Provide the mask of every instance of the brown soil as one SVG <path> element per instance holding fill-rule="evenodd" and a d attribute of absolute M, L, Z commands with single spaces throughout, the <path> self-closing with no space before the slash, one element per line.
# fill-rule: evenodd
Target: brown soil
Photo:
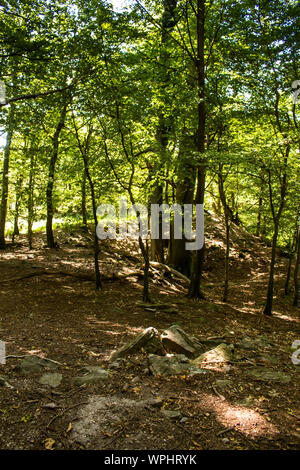
<path fill-rule="evenodd" d="M 300 439 L 298 379 L 300 370 L 291 362 L 291 345 L 299 336 L 299 309 L 292 308 L 292 296 L 284 297 L 283 292 L 287 260 L 281 257 L 277 264 L 274 316 L 268 319 L 261 315 L 265 297 L 270 249 L 241 229 L 234 229 L 230 268 L 230 302 L 222 304 L 224 241 L 222 228 L 214 220 L 208 234 L 208 247 L 203 286 L 206 298 L 203 302 L 187 299 L 185 281 L 161 277 L 157 272 L 151 279 L 151 300 L 166 302 L 177 306 L 179 314 L 147 311 L 136 304 L 141 300 L 142 280 L 136 276 L 105 282 L 101 292 L 96 292 L 93 282 L 67 275 L 43 274 L 43 270 L 93 273 L 91 242 L 77 230 L 70 234 L 57 231 L 60 250 L 45 249 L 43 235 L 36 235 L 34 250 L 29 251 L 24 237 L 20 236 L 16 245 L 12 245 L 0 254 L 0 339 L 6 342 L 7 356 L 35 354 L 61 362 L 57 370 L 65 376 L 60 386 L 52 389 L 39 383 L 40 374 L 22 375 L 14 369 L 21 359 L 10 356 L 5 365 L 0 365 L 0 375 L 5 375 L 13 388 L 0 387 L 0 449 L 9 449 L 80 449 L 84 448 L 113 449 L 292 449 L 299 448 Z M 227 366 L 208 365 L 207 375 L 160 377 L 153 377 L 149 372 L 146 355 L 131 356 L 122 369 L 112 371 L 112 380 L 79 387 L 70 383 L 82 365 L 102 365 L 107 368 L 109 353 L 147 327 L 152 326 L 161 331 L 176 322 L 187 332 L 198 337 L 222 336 L 235 345 L 237 361 Z M 97 429 L 98 436 L 85 445 L 74 439 L 74 428 L 85 408 L 100 396 L 114 397 L 121 400 L 126 399 L 141 402 L 157 397 L 161 399 L 161 407 L 141 406 L 127 414 L 122 412 L 120 421 L 114 420 Z M 136 271 L 142 264 L 135 242 L 109 241 L 102 244 L 101 271 L 107 275 Z M 256 364 L 289 374 L 292 380 L 286 384 L 253 380 L 246 372 Z M 270 349 L 253 351 L 239 348 L 238 344 L 245 336 L 256 339 L 261 335 L 268 340 Z M 185 421 L 172 421 L 161 414 L 160 408 L 180 411 Z M 221 389 L 215 383 L 216 379 L 230 379 L 231 385 Z M 44 406 L 54 402 L 53 409 Z"/>

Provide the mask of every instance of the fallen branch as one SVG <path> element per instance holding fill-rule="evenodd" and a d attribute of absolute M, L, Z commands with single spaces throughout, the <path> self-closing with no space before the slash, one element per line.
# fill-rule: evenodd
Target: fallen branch
<path fill-rule="evenodd" d="M 73 409 L 73 408 L 81 405 L 88 404 L 88 402 L 82 402 L 75 404 L 65 409 L 60 413 L 52 418 L 48 424 L 47 423 L 46 429 L 48 429 L 53 422 L 58 418 L 62 416 L 63 416 L 64 412 L 65 413 L 71 409 Z"/>
<path fill-rule="evenodd" d="M 59 365 L 63 366 L 63 364 L 57 361 L 53 360 L 49 358 L 45 358 L 41 356 L 34 354 L 30 355 L 33 356 L 41 358 L 39 359 L 43 359 L 45 360 L 53 363 Z M 5 357 L 7 358 L 5 359 L 14 358 L 23 358 L 27 355 L 19 355 L 21 356 L 15 355 L 9 355 Z"/>
<path fill-rule="evenodd" d="M 186 282 L 190 283 L 190 279 L 186 276 L 173 268 L 170 267 L 162 263 L 153 261 L 150 261 L 150 267 L 157 267 L 163 269 L 168 272 L 173 274 L 175 276 L 185 281 Z"/>

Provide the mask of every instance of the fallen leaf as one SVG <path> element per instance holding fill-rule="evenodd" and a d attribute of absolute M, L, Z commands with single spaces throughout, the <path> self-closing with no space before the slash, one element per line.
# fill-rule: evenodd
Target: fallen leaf
<path fill-rule="evenodd" d="M 53 450 L 53 447 L 55 443 L 55 439 L 54 441 L 52 438 L 48 438 L 44 441 L 45 443 L 45 448 L 48 450 Z"/>
<path fill-rule="evenodd" d="M 192 442 L 197 449 L 199 450 L 203 450 L 203 448 L 200 444 L 195 441 L 192 441 Z"/>
<path fill-rule="evenodd" d="M 70 422 L 66 431 L 67 433 L 71 431 L 72 429 L 72 423 Z"/>

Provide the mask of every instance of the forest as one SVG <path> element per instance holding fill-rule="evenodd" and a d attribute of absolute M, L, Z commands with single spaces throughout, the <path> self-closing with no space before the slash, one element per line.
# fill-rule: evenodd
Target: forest
<path fill-rule="evenodd" d="M 296 450 L 300 448 L 299 376 L 300 350 L 299 308 L 300 258 L 300 151 L 299 2 L 290 0 L 0 0 L 0 442 L 0 450 L 183 450 L 197 452 L 204 450 Z"/>

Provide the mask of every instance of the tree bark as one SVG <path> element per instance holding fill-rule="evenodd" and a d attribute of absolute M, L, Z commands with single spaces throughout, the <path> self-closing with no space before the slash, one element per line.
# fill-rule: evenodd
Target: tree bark
<path fill-rule="evenodd" d="M 34 205 L 34 167 L 35 161 L 33 147 L 31 147 L 30 150 L 30 166 L 29 175 L 28 192 L 27 209 L 28 213 L 27 220 L 27 234 L 29 250 L 32 250 L 33 246 L 32 241 L 33 243 L 33 231 L 32 231 L 34 215 L 33 213 Z"/>
<path fill-rule="evenodd" d="M 205 28 L 205 0 L 197 0 L 197 58 L 196 62 L 198 91 L 198 126 L 196 138 L 196 146 L 200 156 L 200 160 L 197 172 L 197 181 L 196 204 L 204 204 L 206 165 L 204 154 L 205 150 L 205 123 L 206 117 L 205 94 L 205 73 L 204 50 Z M 189 296 L 192 298 L 204 298 L 200 286 L 204 259 L 205 243 L 202 248 L 196 251 L 193 257 L 191 278 L 191 282 L 189 288 Z"/>
<path fill-rule="evenodd" d="M 151 204 L 163 204 L 163 186 L 157 177 L 161 167 L 165 164 L 167 148 L 169 139 L 169 134 L 171 125 L 170 121 L 171 117 L 165 116 L 165 112 L 163 108 L 159 113 L 159 121 L 156 133 L 156 139 L 158 146 L 158 157 L 153 169 L 154 179 L 156 176 L 152 189 L 152 194 L 150 198 Z M 164 0 L 163 2 L 164 10 L 162 16 L 162 26 L 161 43 L 160 62 L 163 66 L 161 69 L 161 88 L 162 93 L 168 84 L 170 78 L 167 66 L 170 58 L 170 52 L 165 48 L 170 39 L 170 33 L 174 28 L 178 20 L 176 18 L 176 12 L 177 0 Z M 162 219 L 160 215 L 159 224 L 159 239 L 151 239 L 151 259 L 159 262 L 164 263 L 164 243 L 161 235 Z"/>
<path fill-rule="evenodd" d="M 82 219 L 82 223 L 83 229 L 86 233 L 88 231 L 87 220 L 86 200 L 86 173 L 84 170 L 83 174 L 81 188 L 81 205 Z"/>
<path fill-rule="evenodd" d="M 219 166 L 218 180 L 220 199 L 222 203 L 225 221 L 226 233 L 226 240 L 225 263 L 225 281 L 223 298 L 223 302 L 227 302 L 228 298 L 229 276 L 229 268 L 230 246 L 230 224 L 228 208 L 224 186 L 224 182 L 222 170 L 223 170 L 223 166 L 221 163 Z"/>
<path fill-rule="evenodd" d="M 299 224 L 297 240 L 297 256 L 294 271 L 294 297 L 293 304 L 294 306 L 298 306 L 299 298 L 299 275 L 300 255 L 300 222 Z"/>
<path fill-rule="evenodd" d="M 64 126 L 66 116 L 67 108 L 67 102 L 65 101 L 63 108 L 60 115 L 60 118 L 53 136 L 52 141 L 53 145 L 52 152 L 49 164 L 48 179 L 47 187 L 46 191 L 47 211 L 46 231 L 47 237 L 47 246 L 50 248 L 56 248 L 57 245 L 54 239 L 53 228 L 53 217 L 54 213 L 53 202 L 53 191 L 55 175 L 55 169 L 58 156 L 59 140 L 60 134 Z"/>
<path fill-rule="evenodd" d="M 14 120 L 15 110 L 14 105 L 11 105 L 9 112 L 7 127 L 6 143 L 4 151 L 3 169 L 2 178 L 2 193 L 1 198 L 0 221 L 0 249 L 4 249 L 6 245 L 5 238 L 5 230 L 7 211 L 8 190 L 9 186 L 9 165 L 11 145 L 14 129 Z"/>

